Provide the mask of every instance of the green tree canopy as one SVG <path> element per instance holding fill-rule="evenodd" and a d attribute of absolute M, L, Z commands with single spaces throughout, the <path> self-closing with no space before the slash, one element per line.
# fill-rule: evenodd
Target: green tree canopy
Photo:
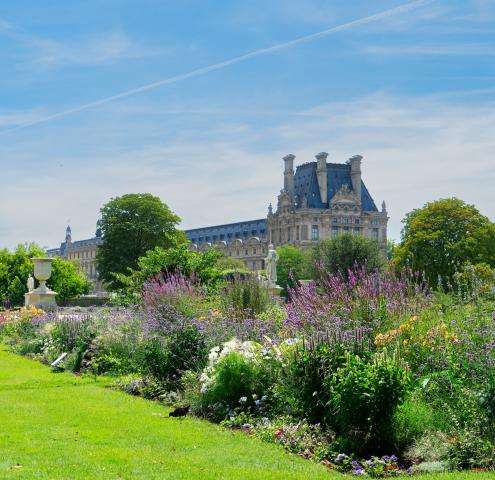
<path fill-rule="evenodd" d="M 188 276 L 195 275 L 201 283 L 207 284 L 218 279 L 221 273 L 217 265 L 218 260 L 222 257 L 221 253 L 214 249 L 209 249 L 203 252 L 198 252 L 190 251 L 187 244 L 183 244 L 175 248 L 165 249 L 158 247 L 150 251 L 138 260 L 140 280 L 144 281 L 158 273 L 167 273 L 180 272 Z"/>
<path fill-rule="evenodd" d="M 475 265 L 483 263 L 495 268 L 495 224 L 477 210 L 475 206 L 469 205 L 457 198 L 448 198 L 428 203 L 422 208 L 414 210 L 407 215 L 403 221 L 402 239 L 394 254 L 394 263 L 399 268 L 409 267 L 416 271 L 424 272 L 427 280 L 431 285 L 436 286 L 440 278 L 444 286 L 453 281 L 455 274 L 460 271 L 468 264 Z"/>
<path fill-rule="evenodd" d="M 33 274 L 33 267 L 32 258 L 45 256 L 44 251 L 40 247 L 35 244 L 28 244 L 24 245 L 20 245 L 12 252 L 6 249 L 0 250 L 0 303 L 9 303 L 13 306 L 19 306 L 24 304 L 24 294 L 27 293 L 27 280 L 29 276 Z M 89 292 L 90 284 L 82 272 L 80 272 L 76 264 L 69 261 L 57 258 L 53 260 L 52 269 L 52 274 L 46 285 L 58 293 L 57 300 L 63 300 L 75 297 Z"/>
<path fill-rule="evenodd" d="M 157 246 L 166 249 L 186 242 L 185 234 L 175 228 L 181 219 L 171 211 L 168 206 L 157 197 L 147 193 L 142 194 L 128 194 L 112 199 L 102 207 L 100 225 L 103 241 L 97 252 L 97 264 L 100 277 L 112 288 L 118 288 L 119 283 L 114 274 L 126 274 L 129 269 L 136 269 L 138 265 L 138 259 Z"/>
<path fill-rule="evenodd" d="M 57 299 L 64 300 L 74 298 L 80 295 L 89 293 L 91 286 L 90 282 L 80 270 L 78 267 L 77 263 L 61 259 L 62 258 L 54 258 L 52 265 L 52 274 L 48 283 L 51 289 L 58 293 Z"/>
<path fill-rule="evenodd" d="M 288 287 L 292 287 L 299 280 L 311 278 L 312 262 L 311 250 L 304 250 L 295 246 L 289 245 L 278 247 L 277 250 L 279 260 L 277 264 L 277 283 L 282 289 L 286 295 Z"/>
<path fill-rule="evenodd" d="M 176 247 L 165 249 L 161 247 L 156 247 L 138 259 L 138 267 L 134 270 L 130 270 L 125 274 L 116 274 L 117 279 L 121 286 L 120 289 L 121 299 L 125 303 L 138 301 L 140 293 L 144 283 L 150 278 L 160 274 L 174 273 L 179 272 L 187 276 L 193 276 L 198 279 L 200 283 L 207 285 L 215 285 L 222 277 L 223 272 L 222 268 L 218 266 L 218 261 L 222 258 L 222 254 L 216 249 L 209 249 L 203 252 L 198 252 L 190 251 L 187 244 L 182 244 Z"/>
<path fill-rule="evenodd" d="M 365 267 L 369 272 L 383 267 L 385 262 L 384 256 L 380 251 L 377 241 L 363 236 L 348 233 L 338 236 L 328 240 L 321 240 L 313 249 L 313 261 L 315 266 L 319 265 L 327 271 L 333 273 L 341 273 L 346 275 L 349 269 L 353 269 L 357 266 Z"/>

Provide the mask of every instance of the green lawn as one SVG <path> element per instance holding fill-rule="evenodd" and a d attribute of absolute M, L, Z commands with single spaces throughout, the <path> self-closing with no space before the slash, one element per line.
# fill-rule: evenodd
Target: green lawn
<path fill-rule="evenodd" d="M 160 405 L 105 388 L 102 379 L 97 382 L 90 378 L 81 379 L 67 374 L 55 374 L 42 365 L 0 350 L 0 478 L 39 479 L 238 479 L 335 479 L 344 477 L 303 459 L 285 453 L 278 447 L 263 443 L 240 433 L 228 431 L 196 419 L 170 419 Z M 439 480 L 495 478 L 492 474 L 456 474 L 427 477 Z"/>

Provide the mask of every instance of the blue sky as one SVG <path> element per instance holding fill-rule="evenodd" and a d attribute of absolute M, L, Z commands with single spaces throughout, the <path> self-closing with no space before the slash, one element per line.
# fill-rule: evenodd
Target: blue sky
<path fill-rule="evenodd" d="M 69 218 L 75 239 L 93 235 L 100 206 L 114 195 L 148 191 L 158 195 L 182 217 L 185 228 L 262 217 L 282 186 L 282 156 L 294 152 L 297 164 L 311 160 L 319 151 L 329 151 L 330 161 L 341 162 L 358 153 L 364 155 L 363 176 L 377 204 L 386 199 L 390 215 L 390 235 L 398 239 L 404 214 L 432 199 L 455 195 L 477 205 L 485 215 L 495 218 L 495 3 L 491 0 L 442 0 L 427 2 L 417 8 L 237 64 L 25 128 L 15 127 L 150 83 L 378 13 L 407 3 L 395 0 L 257 0 L 245 1 L 181 0 L 102 1 L 18 0 L 0 4 L 0 246 L 11 247 L 20 242 L 35 241 L 44 246 L 59 245 Z"/>

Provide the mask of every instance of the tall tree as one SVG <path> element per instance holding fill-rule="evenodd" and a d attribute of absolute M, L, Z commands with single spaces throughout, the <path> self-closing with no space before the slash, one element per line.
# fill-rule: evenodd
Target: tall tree
<path fill-rule="evenodd" d="M 157 197 L 147 193 L 142 194 L 128 194 L 112 199 L 102 207 L 99 224 L 102 234 L 103 241 L 97 252 L 97 264 L 100 277 L 107 283 L 110 288 L 119 288 L 119 283 L 114 274 L 124 274 L 138 266 L 138 259 L 156 247 L 168 248 L 176 246 L 186 241 L 185 234 L 175 228 L 181 219 L 171 211 L 168 206 Z"/>
<path fill-rule="evenodd" d="M 424 272 L 426 278 L 432 286 L 436 286 L 440 280 L 444 286 L 453 280 L 456 273 L 460 271 L 468 264 L 476 265 L 483 263 L 495 268 L 495 224 L 477 210 L 475 206 L 467 204 L 458 198 L 448 198 L 428 203 L 422 208 L 414 210 L 407 215 L 403 221 L 402 239 L 400 244 L 394 252 L 394 263 L 400 268 L 409 267 L 416 271 Z"/>
<path fill-rule="evenodd" d="M 313 259 L 315 268 L 321 268 L 332 273 L 341 273 L 346 276 L 349 270 L 358 266 L 366 268 L 367 271 L 372 271 L 383 267 L 385 260 L 385 256 L 380 251 L 377 241 L 360 235 L 346 233 L 331 239 L 321 241 L 313 248 Z"/>

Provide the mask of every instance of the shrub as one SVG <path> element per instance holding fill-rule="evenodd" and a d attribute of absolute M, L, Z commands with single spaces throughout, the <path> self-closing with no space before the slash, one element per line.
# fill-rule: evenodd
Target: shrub
<path fill-rule="evenodd" d="M 91 285 L 85 276 L 79 269 L 77 264 L 58 258 L 54 258 L 52 266 L 52 273 L 48 283 L 51 288 L 58 293 L 57 300 L 64 302 L 63 301 L 77 297 L 77 296 L 89 293 Z"/>
<path fill-rule="evenodd" d="M 204 366 L 206 359 L 206 349 L 203 337 L 194 326 L 185 326 L 186 327 L 174 331 L 165 338 L 157 336 L 146 339 L 141 346 L 138 352 L 138 360 L 141 372 L 156 378 L 170 389 L 175 389 L 179 387 L 182 373 L 188 370 L 199 370 Z"/>
<path fill-rule="evenodd" d="M 479 436 L 478 432 L 470 430 L 460 430 L 455 437 L 448 450 L 448 457 L 451 467 L 455 469 L 492 468 L 495 466 L 495 446 L 489 441 Z"/>
<path fill-rule="evenodd" d="M 437 463 L 446 461 L 449 449 L 448 436 L 444 433 L 440 431 L 427 431 L 413 443 L 410 447 L 406 449 L 404 455 L 406 460 L 416 463 Z"/>
<path fill-rule="evenodd" d="M 430 285 L 437 286 L 441 281 L 444 286 L 453 285 L 456 272 L 461 271 L 466 264 L 487 263 L 492 269 L 495 265 L 495 224 L 477 210 L 475 206 L 469 205 L 457 198 L 448 198 L 432 202 L 407 214 L 403 221 L 404 225 L 401 242 L 394 252 L 394 263 L 400 268 L 410 267 L 417 271 L 424 272 Z"/>
<path fill-rule="evenodd" d="M 395 444 L 397 451 L 402 451 L 411 446 L 427 432 L 432 431 L 437 427 L 439 423 L 436 417 L 436 413 L 432 406 L 425 402 L 421 395 L 412 395 L 401 405 L 397 409 L 393 417 L 392 425 Z"/>
<path fill-rule="evenodd" d="M 270 303 L 270 298 L 268 292 L 260 283 L 260 282 L 251 275 L 243 280 L 239 276 L 228 282 L 223 290 L 223 295 L 226 305 L 227 312 L 238 318 L 251 318 L 264 312 L 268 307 Z"/>
<path fill-rule="evenodd" d="M 196 280 L 179 273 L 164 276 L 160 275 L 151 278 L 143 285 L 142 292 L 142 305 L 148 317 L 159 314 L 161 309 L 168 314 L 167 306 L 171 306 L 182 316 L 188 318 L 193 318 L 197 316 L 204 315 L 207 309 L 207 299 L 204 289 Z"/>
<path fill-rule="evenodd" d="M 330 400 L 329 393 L 324 381 L 326 375 L 335 370 L 345 362 L 344 349 L 339 344 L 331 345 L 324 343 L 319 343 L 312 348 L 304 348 L 299 346 L 287 355 L 281 369 L 279 381 L 274 391 L 280 413 L 289 413 L 299 418 L 303 418 L 314 424 L 324 422 L 326 417 L 327 405 Z M 288 407 L 289 412 L 285 411 Z"/>
<path fill-rule="evenodd" d="M 32 258 L 45 255 L 44 250 L 34 244 L 27 245 L 19 245 L 14 251 L 10 252 L 6 249 L 0 250 L 0 303 L 4 302 L 12 306 L 24 305 L 24 294 L 27 293 L 27 278 L 32 274 L 33 268 Z M 90 285 L 83 273 L 80 272 L 75 264 L 69 261 L 57 258 L 53 262 L 52 275 L 46 284 L 58 293 L 57 299 L 64 300 L 89 292 Z"/>
<path fill-rule="evenodd" d="M 129 394 L 139 396 L 148 399 L 161 399 L 167 393 L 162 383 L 152 377 L 144 377 L 134 374 L 130 374 L 119 378 L 115 381 L 115 386 Z"/>
<path fill-rule="evenodd" d="M 75 349 L 87 349 L 96 335 L 96 329 L 91 316 L 68 315 L 60 318 L 54 321 L 53 327 L 50 332 L 51 339 L 60 352 L 69 352 Z"/>
<path fill-rule="evenodd" d="M 312 272 L 312 262 L 311 251 L 302 249 L 291 245 L 288 245 L 277 248 L 277 253 L 279 257 L 277 265 L 277 284 L 283 288 L 284 294 L 288 294 L 288 288 L 294 288 L 299 280 L 311 278 Z"/>
<path fill-rule="evenodd" d="M 253 406 L 257 398 L 263 397 L 273 383 L 274 374 L 272 361 L 268 358 L 264 358 L 261 345 L 254 342 L 240 342 L 235 339 L 211 350 L 209 357 L 209 364 L 200 377 L 201 383 L 201 403 L 204 415 L 212 415 L 218 419 L 224 418 L 228 411 L 237 408 L 245 409 Z"/>
<path fill-rule="evenodd" d="M 262 393 L 259 389 L 260 385 L 258 381 L 258 369 L 254 362 L 249 361 L 246 357 L 236 352 L 230 352 L 215 366 L 211 383 L 205 391 L 203 396 L 204 400 L 207 405 L 212 405 L 216 403 L 223 403 L 232 407 L 242 403 L 242 398 L 249 399 L 253 394 Z"/>
<path fill-rule="evenodd" d="M 325 384 L 329 391 L 328 409 L 326 413 L 326 423 L 334 429 L 339 435 L 347 440 L 353 451 L 360 452 L 372 451 L 383 452 L 393 446 L 392 419 L 396 409 L 403 401 L 410 385 L 410 378 L 408 373 L 395 359 L 385 355 L 378 354 L 373 357 L 372 361 L 368 361 L 355 354 L 347 353 L 344 364 L 326 376 Z"/>
<path fill-rule="evenodd" d="M 385 261 L 385 257 L 380 251 L 377 241 L 363 236 L 351 234 L 343 234 L 331 239 L 321 241 L 313 248 L 313 265 L 318 266 L 325 271 L 334 274 L 340 273 L 341 275 L 346 276 L 349 270 L 353 270 L 357 267 L 365 268 L 368 273 L 383 268 Z M 320 271 L 317 267 L 313 272 L 314 277 L 318 277 Z"/>
<path fill-rule="evenodd" d="M 139 370 L 136 357 L 138 349 L 142 339 L 141 323 L 139 319 L 135 317 L 135 312 L 127 312 L 123 311 L 122 313 L 116 312 L 111 313 L 111 318 L 103 318 L 100 324 L 100 330 L 98 335 L 93 342 L 91 347 L 92 351 L 90 366 L 92 371 L 99 374 L 106 374 L 121 375 L 135 372 Z"/>
<path fill-rule="evenodd" d="M 437 413 L 436 417 L 442 429 L 450 433 L 467 429 L 474 429 L 480 434 L 487 429 L 487 418 L 480 402 L 483 400 L 482 391 L 478 386 L 469 385 L 465 377 L 461 376 L 450 368 L 446 368 L 443 372 L 438 371 L 432 374 L 425 381 L 425 385 L 423 393 L 425 400 L 434 408 Z"/>
<path fill-rule="evenodd" d="M 132 298 L 136 292 L 140 292 L 144 284 L 154 278 L 166 278 L 172 275 L 182 275 L 188 278 L 195 278 L 199 284 L 209 287 L 214 288 L 223 277 L 222 268 L 217 263 L 222 257 L 221 253 L 214 249 L 210 249 L 204 252 L 194 252 L 190 250 L 188 244 L 185 243 L 176 247 L 167 249 L 159 247 L 154 248 L 138 259 L 137 264 L 137 269 L 132 271 L 128 274 L 119 274 L 115 275 L 117 280 L 123 287 L 127 297 Z"/>

